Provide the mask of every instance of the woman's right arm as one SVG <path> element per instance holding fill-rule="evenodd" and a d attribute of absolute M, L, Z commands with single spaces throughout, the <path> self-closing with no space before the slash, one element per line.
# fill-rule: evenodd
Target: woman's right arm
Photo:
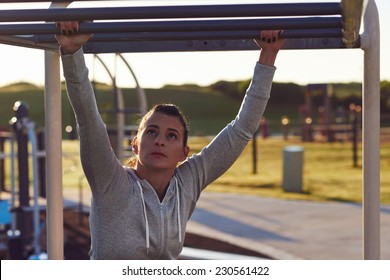
<path fill-rule="evenodd" d="M 73 34 L 56 36 L 59 43 L 68 96 L 76 117 L 80 142 L 80 152 L 83 169 L 88 181 L 95 196 L 97 198 L 104 193 L 107 195 L 107 191 L 109 187 L 123 185 L 116 181 L 127 176 L 121 164 L 116 157 L 111 147 L 107 132 L 106 127 L 102 120 L 98 110 L 93 89 L 88 76 L 88 70 L 85 63 L 82 45 L 89 39 L 90 35 L 74 35 L 78 30 L 78 23 L 74 21 L 72 26 L 67 23 L 60 23 L 56 25 L 63 30 L 68 30 Z"/>

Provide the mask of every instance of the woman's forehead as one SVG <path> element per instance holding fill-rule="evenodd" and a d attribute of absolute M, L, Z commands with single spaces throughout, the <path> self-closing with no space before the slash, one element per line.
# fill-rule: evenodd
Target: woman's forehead
<path fill-rule="evenodd" d="M 151 126 L 156 126 L 160 128 L 174 129 L 179 131 L 180 132 L 184 131 L 184 130 L 183 126 L 178 118 L 174 116 L 170 116 L 162 113 L 156 112 L 155 112 L 145 121 L 144 126 L 145 128 Z"/>

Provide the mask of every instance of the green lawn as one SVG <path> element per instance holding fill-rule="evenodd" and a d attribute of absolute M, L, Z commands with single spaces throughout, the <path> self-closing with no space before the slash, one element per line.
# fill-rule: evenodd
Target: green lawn
<path fill-rule="evenodd" d="M 269 197 L 323 201 L 327 200 L 361 202 L 362 198 L 362 183 L 361 152 L 359 146 L 359 167 L 353 167 L 351 143 L 303 143 L 297 140 L 285 141 L 281 139 L 259 139 L 257 143 L 257 174 L 252 174 L 252 145 L 250 144 L 232 167 L 220 178 L 206 189 L 209 191 L 243 193 Z M 282 187 L 283 159 L 283 149 L 290 145 L 301 145 L 304 149 L 303 182 L 303 193 L 290 193 L 284 192 Z M 64 173 L 64 187 L 78 187 L 83 174 L 78 159 L 78 141 L 64 141 L 63 147 L 64 155 L 63 167 Z M 390 173 L 386 171 L 390 166 L 390 143 L 382 143 L 381 148 L 381 203 L 390 203 Z M 210 138 L 202 137 L 192 137 L 190 140 L 191 152 L 197 152 L 210 141 Z M 81 180 L 85 186 L 85 180 Z"/>

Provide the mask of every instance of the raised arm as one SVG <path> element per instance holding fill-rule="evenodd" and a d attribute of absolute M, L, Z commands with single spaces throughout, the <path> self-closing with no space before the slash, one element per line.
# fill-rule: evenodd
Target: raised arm
<path fill-rule="evenodd" d="M 124 192 L 116 186 L 123 186 L 122 181 L 126 183 L 127 177 L 126 172 L 112 150 L 105 125 L 103 122 L 98 110 L 92 86 L 88 76 L 88 70 L 85 63 L 82 47 L 88 40 L 91 35 L 77 34 L 79 26 L 78 22 L 60 22 L 56 24 L 64 35 L 57 35 L 56 37 L 60 45 L 61 56 L 66 84 L 68 96 L 75 114 L 78 127 L 78 131 L 80 142 L 80 152 L 83 169 L 93 193 L 96 204 L 102 196 L 114 196 L 111 190 L 115 189 L 115 192 Z"/>
<path fill-rule="evenodd" d="M 262 31 L 260 38 L 256 42 L 261 49 L 259 60 L 255 67 L 252 80 L 243 100 L 239 111 L 235 119 L 229 124 L 214 138 L 212 142 L 199 153 L 191 157 L 184 163 L 179 168 L 183 175 L 183 177 L 192 176 L 196 182 L 193 184 L 200 187 L 200 189 L 192 190 L 199 194 L 201 190 L 220 176 L 235 162 L 247 144 L 253 137 L 259 126 L 260 120 L 266 107 L 267 102 L 269 98 L 275 69 L 274 64 L 278 53 L 284 42 L 280 37 L 281 32 L 278 30 L 273 31 Z"/>

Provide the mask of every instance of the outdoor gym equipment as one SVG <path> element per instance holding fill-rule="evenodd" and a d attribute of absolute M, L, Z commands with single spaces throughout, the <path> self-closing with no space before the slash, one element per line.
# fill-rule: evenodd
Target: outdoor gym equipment
<path fill-rule="evenodd" d="M 303 3 L 279 4 L 170 6 L 129 8 L 99 8 L 63 9 L 70 4 L 54 0 L 51 8 L 46 10 L 0 11 L 0 19 L 4 24 L 0 25 L 0 43 L 45 50 L 46 77 L 46 86 L 45 90 L 46 102 L 47 186 L 61 186 L 61 128 L 60 77 L 58 47 L 52 34 L 59 32 L 52 23 L 31 23 L 38 20 L 45 22 L 64 20 L 93 21 L 81 23 L 80 33 L 96 33 L 84 47 L 85 53 L 96 53 L 184 51 L 204 51 L 253 50 L 258 48 L 253 41 L 261 29 L 284 29 L 283 38 L 289 38 L 283 49 L 320 49 L 343 48 L 361 48 L 364 52 L 363 114 L 363 259 L 380 259 L 380 202 L 379 111 L 379 64 L 379 24 L 377 8 L 374 0 L 343 0 L 333 3 Z M 63 259 L 62 204 L 62 187 L 51 187 L 47 189 L 48 229 L 48 247 L 50 259 Z M 30 0 L 0 1 L 3 2 L 43 2 Z M 362 21 L 364 25 L 364 33 L 359 33 Z"/>
<path fill-rule="evenodd" d="M 126 115 L 130 114 L 145 115 L 147 111 L 147 101 L 145 91 L 140 85 L 136 76 L 130 65 L 124 57 L 124 56 L 118 53 L 115 56 L 115 69 L 113 73 L 104 61 L 98 54 L 94 54 L 94 58 L 101 63 L 109 76 L 113 87 L 114 101 L 114 107 L 112 110 L 100 109 L 100 112 L 105 113 L 112 113 L 116 115 L 116 127 L 114 128 L 106 127 L 110 137 L 111 144 L 115 152 L 117 157 L 121 160 L 129 157 L 125 153 L 124 141 L 126 132 L 136 132 L 138 127 L 134 125 L 130 126 L 126 126 Z M 117 85 L 116 78 L 117 62 L 118 60 L 122 61 L 130 73 L 135 83 L 135 88 L 138 100 L 138 106 L 136 107 L 126 108 L 124 103 L 123 92 Z M 112 137 L 113 133 L 115 137 Z"/>

